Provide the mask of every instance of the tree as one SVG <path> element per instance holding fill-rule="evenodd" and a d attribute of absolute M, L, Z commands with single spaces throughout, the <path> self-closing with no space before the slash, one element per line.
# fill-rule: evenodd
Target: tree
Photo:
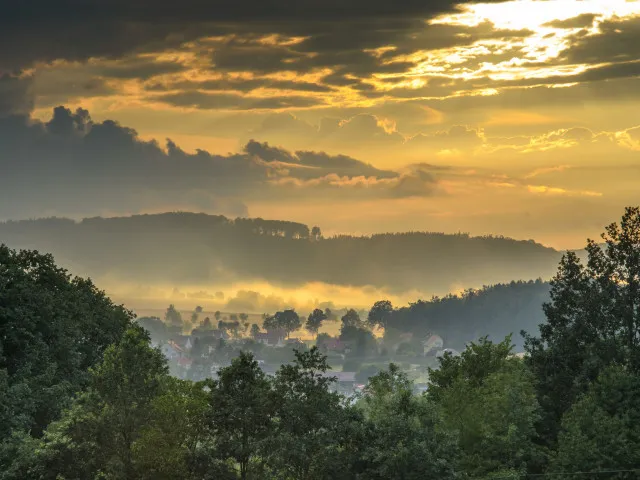
<path fill-rule="evenodd" d="M 602 237 L 606 243 L 602 247 L 589 239 L 587 247 L 588 261 L 585 268 L 574 253 L 570 252 L 563 257 L 556 275 L 551 282 L 551 301 L 543 306 L 547 321 L 540 326 L 540 337 L 526 336 L 526 349 L 529 354 L 528 364 L 537 378 L 539 400 L 545 413 L 540 431 L 549 446 L 555 442 L 563 415 L 604 369 L 613 364 L 627 365 L 634 370 L 640 370 L 640 207 L 626 209 L 619 225 L 615 223 L 608 226 Z"/>
<path fill-rule="evenodd" d="M 238 357 L 234 358 L 230 366 L 221 369 L 218 373 L 219 379 L 214 382 L 210 398 L 210 427 L 215 437 L 215 446 L 222 458 L 231 458 L 239 465 L 240 475 L 243 480 L 247 478 L 253 461 L 259 461 L 263 444 L 271 433 L 273 409 L 271 386 L 252 354 L 242 352 Z"/>
<path fill-rule="evenodd" d="M 364 326 L 357 311 L 353 309 L 349 309 L 341 319 L 342 323 L 342 328 L 348 327 L 352 327 L 361 328 Z"/>
<path fill-rule="evenodd" d="M 578 471 L 603 472 L 615 470 L 635 470 L 640 462 L 640 433 L 637 427 L 640 421 L 640 406 L 637 401 L 640 396 L 640 376 L 624 367 L 616 366 L 605 369 L 596 381 L 589 388 L 588 392 L 575 403 L 562 419 L 562 428 L 559 436 L 557 453 L 551 465 L 550 472 L 559 474 Z M 637 471 L 628 471 L 608 478 L 631 479 L 637 478 Z"/>
<path fill-rule="evenodd" d="M 439 369 L 428 369 L 429 377 L 429 396 L 438 401 L 441 393 L 452 386 L 455 381 L 462 378 L 473 387 L 480 387 L 489 375 L 498 372 L 505 364 L 510 357 L 512 352 L 511 336 L 507 336 L 502 342 L 495 344 L 484 337 L 477 342 L 471 342 L 467 348 L 457 357 L 450 354 L 445 355 L 439 359 Z"/>
<path fill-rule="evenodd" d="M 391 302 L 387 300 L 383 300 L 375 303 L 371 309 L 368 314 L 367 322 L 369 327 L 373 328 L 378 327 L 386 329 L 388 326 L 394 311 Z"/>
<path fill-rule="evenodd" d="M 162 321 L 159 317 L 142 317 L 137 319 L 136 318 L 136 322 L 146 330 L 148 331 L 152 339 L 156 341 L 165 341 L 169 339 L 170 335 L 166 323 Z"/>
<path fill-rule="evenodd" d="M 251 325 L 251 329 L 250 332 L 252 338 L 256 339 L 261 330 L 260 329 L 259 325 L 258 325 L 254 323 L 254 324 Z"/>
<path fill-rule="evenodd" d="M 153 399 L 151 403 L 148 423 L 143 427 L 138 438 L 133 445 L 133 452 L 138 478 L 165 480 L 202 478 L 202 474 L 211 468 L 209 459 L 214 456 L 210 448 L 211 443 L 205 422 L 209 407 L 207 390 L 209 385 L 202 383 L 197 383 L 171 378 L 166 378 L 162 387 L 162 394 Z"/>
<path fill-rule="evenodd" d="M 163 382 L 169 377 L 164 357 L 160 351 L 150 347 L 148 334 L 140 326 L 133 326 L 125 332 L 120 342 L 109 347 L 105 352 L 103 362 L 91 371 L 90 387 L 86 393 L 82 394 L 60 420 L 51 424 L 46 431 L 41 460 L 45 465 L 48 478 L 93 478 L 100 474 L 112 478 L 136 478 L 136 467 L 133 447 L 140 436 L 143 428 L 149 424 L 153 401 L 161 394 Z"/>
<path fill-rule="evenodd" d="M 221 313 L 220 311 L 216 311 L 215 313 L 214 311 L 214 318 L 217 320 L 215 321 L 219 321 L 221 317 Z"/>
<path fill-rule="evenodd" d="M 409 480 L 429 478 L 448 479 L 456 478 L 455 463 L 458 452 L 454 435 L 444 429 L 437 408 L 424 396 L 413 396 L 412 391 L 412 384 L 396 365 L 391 364 L 388 370 L 370 378 L 360 404 L 367 422 L 367 430 L 362 455 L 363 470 L 358 478 L 369 479 L 395 478 Z"/>
<path fill-rule="evenodd" d="M 213 328 L 210 317 L 205 317 L 203 321 L 202 323 L 201 321 L 200 328 L 201 328 L 205 330 L 212 330 Z"/>
<path fill-rule="evenodd" d="M 292 309 L 281 311 L 272 316 L 267 316 L 263 323 L 263 327 L 268 331 L 283 330 L 288 337 L 291 332 L 299 329 L 302 325 L 299 315 Z"/>
<path fill-rule="evenodd" d="M 324 312 L 320 309 L 316 308 L 308 317 L 305 326 L 306 329 L 313 334 L 317 334 L 322 325 L 322 322 L 327 318 Z"/>
<path fill-rule="evenodd" d="M 59 417 L 62 411 L 69 406 L 73 395 L 87 386 L 90 379 L 88 369 L 100 362 L 107 347 L 117 341 L 131 324 L 133 314 L 122 307 L 114 305 L 91 281 L 70 276 L 67 271 L 57 266 L 51 255 L 42 255 L 35 251 L 14 251 L 0 244 L 0 378 L 4 384 L 0 406 L 6 413 L 0 412 L 0 433 L 0 451 L 3 440 L 11 438 L 11 431 L 28 431 L 34 436 L 40 436 L 48 424 Z M 0 472 L 6 467 L 0 452 Z"/>
<path fill-rule="evenodd" d="M 183 323 L 182 317 L 180 313 L 173 304 L 170 304 L 165 313 L 165 322 L 172 326 L 178 326 L 182 327 Z"/>
<path fill-rule="evenodd" d="M 197 325 L 199 316 L 197 312 L 193 311 L 195 312 L 192 312 L 190 320 L 192 325 Z"/>
<path fill-rule="evenodd" d="M 337 319 L 336 315 L 334 314 L 330 308 L 325 308 L 324 312 L 326 317 L 328 321 L 336 321 Z"/>
<path fill-rule="evenodd" d="M 239 318 L 237 314 L 233 313 L 235 314 L 231 314 L 230 317 L 229 317 L 232 322 L 237 322 Z"/>
<path fill-rule="evenodd" d="M 239 315 L 239 319 L 243 322 L 247 322 L 248 318 L 249 318 L 248 314 L 244 313 L 240 313 Z"/>
<path fill-rule="evenodd" d="M 300 479 L 321 478 L 327 464 L 332 461 L 333 446 L 336 440 L 335 433 L 341 418 L 341 396 L 329 389 L 336 378 L 325 374 L 329 368 L 325 357 L 321 355 L 317 347 L 313 347 L 309 352 L 295 351 L 294 363 L 282 365 L 276 374 L 274 385 L 276 404 L 274 430 L 272 438 L 269 442 L 269 464 L 278 474 L 278 478 L 295 478 Z"/>
<path fill-rule="evenodd" d="M 447 430 L 457 433 L 461 454 L 459 468 L 471 478 L 489 478 L 497 476 L 512 476 L 516 478 L 526 473 L 529 466 L 538 464 L 540 455 L 535 443 L 536 437 L 535 425 L 539 418 L 539 409 L 532 375 L 521 360 L 510 355 L 512 340 L 508 336 L 502 343 L 494 344 L 485 338 L 468 346 L 459 358 L 448 355 L 440 359 L 441 365 L 439 370 L 430 370 L 429 398 L 441 408 Z"/>
<path fill-rule="evenodd" d="M 196 306 L 194 311 L 196 312 L 194 313 L 201 314 L 203 311 L 203 307 L 201 306 Z"/>
<path fill-rule="evenodd" d="M 320 227 L 316 226 L 313 226 L 311 230 L 311 239 L 315 241 L 322 239 L 322 235 Z"/>

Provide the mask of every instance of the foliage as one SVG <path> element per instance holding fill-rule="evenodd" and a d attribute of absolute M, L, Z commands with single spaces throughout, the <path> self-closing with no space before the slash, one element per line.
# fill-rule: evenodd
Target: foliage
<path fill-rule="evenodd" d="M 295 352 L 295 361 L 291 364 L 281 366 L 276 375 L 274 383 L 275 415 L 273 438 L 269 443 L 268 463 L 280 478 L 293 478 L 298 479 L 321 478 L 326 464 L 332 462 L 331 447 L 334 442 L 334 432 L 337 428 L 341 418 L 341 396 L 329 390 L 336 377 L 325 375 L 329 367 L 316 347 L 307 352 Z"/>
<path fill-rule="evenodd" d="M 442 410 L 448 431 L 458 432 L 458 444 L 462 451 L 459 467 L 472 478 L 486 478 L 506 472 L 527 473 L 528 464 L 537 462 L 539 454 L 535 444 L 536 435 L 535 425 L 539 418 L 539 407 L 536 397 L 532 376 L 521 360 L 505 356 L 511 344 L 508 337 L 504 342 L 495 345 L 485 339 L 478 344 L 472 344 L 458 357 L 445 356 L 441 361 L 441 370 L 433 371 L 428 395 Z"/>
<path fill-rule="evenodd" d="M 56 266 L 52 256 L 32 251 L 14 251 L 0 244 L 0 390 L 2 397 L 0 405 L 0 439 L 8 438 L 13 430 L 29 431 L 38 437 L 50 422 L 58 418 L 63 408 L 67 407 L 73 393 L 87 386 L 89 380 L 88 369 L 100 361 L 108 346 L 119 339 L 131 322 L 132 314 L 121 307 L 115 305 L 87 279 L 73 278 L 63 269 Z M 0 459 L 1 470 L 5 459 Z"/>
<path fill-rule="evenodd" d="M 165 322 L 171 326 L 178 326 L 182 327 L 183 321 L 181 313 L 177 310 L 173 304 L 170 304 L 165 313 Z"/>
<path fill-rule="evenodd" d="M 368 314 L 367 323 L 371 328 L 378 327 L 386 329 L 390 322 L 394 311 L 391 301 L 386 300 L 375 302 Z"/>
<path fill-rule="evenodd" d="M 299 315 L 292 309 L 289 310 L 279 311 L 272 316 L 268 316 L 263 322 L 263 326 L 267 331 L 282 330 L 286 333 L 287 336 L 292 332 L 299 329 L 302 325 Z"/>
<path fill-rule="evenodd" d="M 314 334 L 317 334 L 322 325 L 322 322 L 328 318 L 325 312 L 317 308 L 309 315 L 305 324 L 305 328 L 310 332 Z"/>
<path fill-rule="evenodd" d="M 240 475 L 243 480 L 260 465 L 254 465 L 262 460 L 260 453 L 272 430 L 271 419 L 274 413 L 273 409 L 272 392 L 270 383 L 251 354 L 241 353 L 229 367 L 222 368 L 218 373 L 219 378 L 214 382 L 210 397 L 209 424 L 214 436 L 215 447 L 218 455 L 222 458 L 231 458 L 239 465 Z"/>
<path fill-rule="evenodd" d="M 590 240 L 587 245 L 588 261 L 584 267 L 576 255 L 570 252 L 563 257 L 556 275 L 551 283 L 551 302 L 543 306 L 547 321 L 540 326 L 540 337 L 527 336 L 528 363 L 537 378 L 539 398 L 545 412 L 541 430 L 547 444 L 552 446 L 559 430 L 562 416 L 605 368 L 612 364 L 627 365 L 636 371 L 640 368 L 640 208 L 627 208 L 619 224 L 610 224 L 602 236 L 605 242 L 603 247 Z"/>
<path fill-rule="evenodd" d="M 605 369 L 584 395 L 572 406 L 562 419 L 562 429 L 559 436 L 558 449 L 550 470 L 554 472 L 590 471 L 631 470 L 636 469 L 640 463 L 640 432 L 637 427 L 640 423 L 640 405 L 638 401 L 640 394 L 640 376 L 623 367 L 615 366 Z M 606 478 L 627 479 L 637 479 L 637 472 L 620 472 Z"/>
<path fill-rule="evenodd" d="M 370 379 L 360 404 L 369 425 L 364 446 L 362 472 L 359 478 L 368 479 L 422 479 L 427 478 L 450 479 L 456 478 L 455 463 L 457 452 L 455 437 L 444 429 L 436 407 L 425 397 L 413 396 L 411 383 L 403 373 L 392 363 L 388 370 L 380 373 Z"/>

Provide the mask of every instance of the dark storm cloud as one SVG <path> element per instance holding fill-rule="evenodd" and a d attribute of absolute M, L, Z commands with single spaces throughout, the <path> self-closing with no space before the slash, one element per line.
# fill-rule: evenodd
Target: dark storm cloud
<path fill-rule="evenodd" d="M 172 106 L 205 109 L 220 109 L 241 110 L 264 109 L 269 110 L 296 107 L 309 107 L 322 104 L 322 99 L 316 97 L 304 96 L 292 96 L 280 95 L 276 97 L 262 98 L 256 98 L 233 94 L 223 93 L 207 93 L 196 91 L 187 91 L 176 93 L 168 94 L 155 97 L 155 99 L 161 102 Z"/>
<path fill-rule="evenodd" d="M 50 121 L 42 123 L 23 115 L 0 116 L 0 190 L 8 201 L 0 203 L 0 218 L 51 215 L 86 215 L 134 212 L 162 209 L 186 209 L 225 213 L 231 215 L 248 215 L 243 200 L 247 198 L 275 198 L 288 196 L 281 186 L 273 187 L 273 179 L 312 180 L 331 176 L 347 179 L 358 177 L 384 180 L 398 177 L 398 173 L 380 170 L 347 156 L 306 151 L 292 152 L 271 146 L 265 143 L 249 142 L 242 154 L 224 156 L 216 155 L 200 150 L 193 154 L 186 153 L 169 140 L 164 150 L 155 143 L 140 140 L 135 131 L 110 120 L 98 123 L 93 122 L 88 112 L 80 109 L 75 112 L 57 106 Z M 307 196 L 313 192 L 308 190 L 303 193 Z"/>
<path fill-rule="evenodd" d="M 294 154 L 280 148 L 271 146 L 267 143 L 262 143 L 250 140 L 245 147 L 245 152 L 250 155 L 261 159 L 267 162 L 280 162 L 289 164 L 294 167 L 301 167 L 294 172 L 297 178 L 317 178 L 329 174 L 335 174 L 341 177 L 359 177 L 357 176 L 384 178 L 394 178 L 398 175 L 394 172 L 381 170 L 360 161 L 344 155 L 329 155 L 323 152 L 305 151 L 298 151 Z"/>
<path fill-rule="evenodd" d="M 544 25 L 545 26 L 553 28 L 571 29 L 576 28 L 584 28 L 592 26 L 595 19 L 596 19 L 597 15 L 589 13 L 583 14 L 564 20 L 555 20 Z"/>
<path fill-rule="evenodd" d="M 18 75 L 12 75 L 8 73 L 4 74 L 0 73 L 0 117 L 12 114 L 22 114 L 30 112 L 33 107 L 33 98 L 32 87 L 33 79 L 30 77 L 22 77 Z"/>
<path fill-rule="evenodd" d="M 142 60 L 137 58 L 134 58 L 112 65 L 105 66 L 100 69 L 101 76 L 122 79 L 137 79 L 146 80 L 157 75 L 176 73 L 186 69 L 177 62 L 158 62 L 151 60 Z"/>
<path fill-rule="evenodd" d="M 569 63 L 599 63 L 619 61 L 626 61 L 640 59 L 640 17 L 635 16 L 630 18 L 617 20 L 613 19 L 599 23 L 600 34 L 589 35 L 587 30 L 581 31 L 570 38 L 571 46 L 563 56 Z"/>
<path fill-rule="evenodd" d="M 305 92 L 325 93 L 333 90 L 331 87 L 314 83 L 302 81 L 272 80 L 267 78 L 245 79 L 235 78 L 237 79 L 228 78 L 230 79 L 222 79 L 199 81 L 194 81 L 182 80 L 171 83 L 156 83 L 146 86 L 146 90 L 152 92 L 156 91 L 160 92 L 173 90 L 190 91 L 196 90 L 201 91 L 235 91 L 247 93 L 257 89 L 267 89 L 290 90 Z"/>
<path fill-rule="evenodd" d="M 5 0 L 0 18 L 0 44 L 12 47 L 0 49 L 0 68 L 26 67 L 36 61 L 51 61 L 56 59 L 83 60 L 93 56 L 119 57 L 131 52 L 146 49 L 157 49 L 207 35 L 222 35 L 230 33 L 279 33 L 287 35 L 312 36 L 308 48 L 313 50 L 374 48 L 421 19 L 454 10 L 456 1 L 450 0 L 406 0 L 402 2 L 391 2 L 387 0 L 297 0 L 248 0 L 231 2 L 219 0 L 88 0 Z"/>

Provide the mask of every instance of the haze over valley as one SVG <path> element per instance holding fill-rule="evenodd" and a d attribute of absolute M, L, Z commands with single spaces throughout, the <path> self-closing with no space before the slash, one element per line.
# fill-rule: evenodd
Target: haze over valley
<path fill-rule="evenodd" d="M 638 480 L 640 469 L 640 0 L 0 0 L 0 480 L 522 480 L 526 478 Z"/>

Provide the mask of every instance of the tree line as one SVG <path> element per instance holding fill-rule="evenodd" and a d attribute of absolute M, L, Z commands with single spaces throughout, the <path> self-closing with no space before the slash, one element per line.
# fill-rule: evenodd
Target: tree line
<path fill-rule="evenodd" d="M 244 352 L 214 378 L 197 383 L 170 378 L 162 353 L 151 347 L 148 332 L 132 322 L 132 316 L 87 282 L 72 278 L 56 267 L 50 256 L 0 249 L 0 373 L 0 429 L 0 479 L 211 479 L 215 478 L 334 479 L 478 479 L 519 478 L 543 474 L 548 478 L 562 479 L 580 472 L 587 478 L 636 479 L 640 462 L 640 405 L 637 400 L 640 390 L 640 208 L 627 208 L 619 224 L 611 224 L 603 234 L 604 246 L 589 240 L 586 266 L 573 254 L 565 254 L 551 283 L 550 300 L 544 306 L 545 319 L 537 332 L 524 333 L 526 357 L 514 356 L 510 336 L 497 343 L 485 338 L 469 343 L 460 356 L 445 355 L 431 372 L 427 393 L 417 395 L 406 377 L 395 364 L 371 378 L 361 394 L 346 398 L 332 391 L 333 379 L 325 358 L 317 348 L 297 353 L 293 362 L 281 366 L 273 377 L 264 374 L 251 354 Z M 389 305 L 380 305 L 373 317 L 385 319 Z M 343 321 L 344 328 L 359 328 L 356 317 Z"/>
<path fill-rule="evenodd" d="M 320 228 L 292 222 L 240 218 L 234 220 L 221 216 L 179 212 L 114 218 L 91 218 L 76 222 L 64 219 L 49 219 L 0 223 L 0 239 L 15 248 L 30 248 L 53 253 L 77 272 L 95 278 L 108 274 L 112 276 L 171 285 L 204 283 L 221 285 L 238 280 L 264 280 L 287 286 L 316 282 L 352 286 L 374 285 L 395 293 L 417 290 L 432 292 L 448 292 L 454 285 L 477 286 L 521 279 L 550 278 L 561 256 L 559 252 L 530 241 L 519 241 L 502 237 L 474 237 L 467 234 L 446 234 L 435 232 L 390 233 L 367 236 L 323 236 Z"/>

